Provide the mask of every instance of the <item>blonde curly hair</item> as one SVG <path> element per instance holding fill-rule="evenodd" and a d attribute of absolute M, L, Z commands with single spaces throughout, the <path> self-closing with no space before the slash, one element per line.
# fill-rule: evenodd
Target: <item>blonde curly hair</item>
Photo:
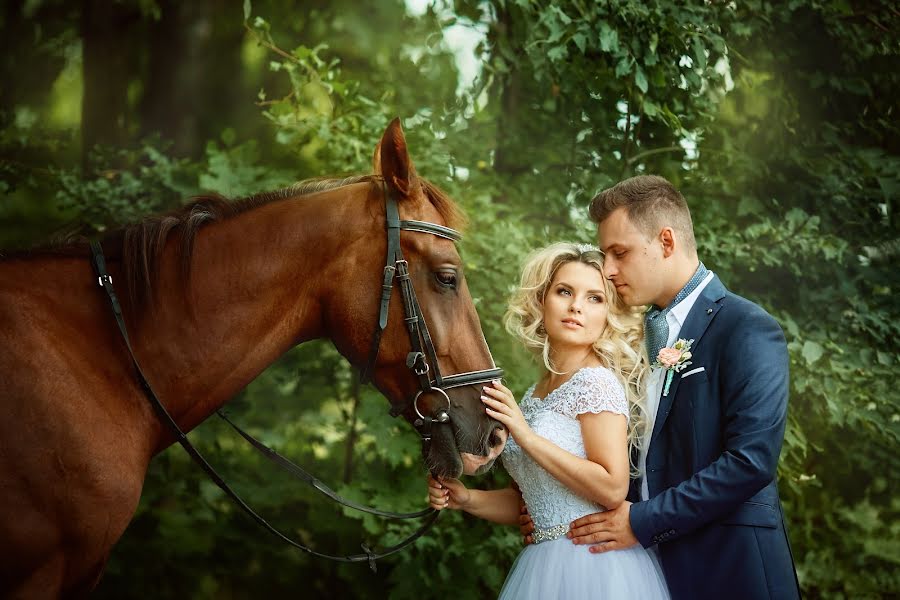
<path fill-rule="evenodd" d="M 560 242 L 532 252 L 525 260 L 518 289 L 512 295 L 504 320 L 507 331 L 522 342 L 525 347 L 541 358 L 544 366 L 549 371 L 557 374 L 550 357 L 550 344 L 543 326 L 543 304 L 549 287 L 557 271 L 564 265 L 571 262 L 579 262 L 597 269 L 603 278 L 608 305 L 607 324 L 601 335 L 593 344 L 593 350 L 602 363 L 617 377 L 624 387 L 630 414 L 627 435 L 632 476 L 640 475 L 635 460 L 642 448 L 646 420 L 645 379 L 649 365 L 643 340 L 643 311 L 626 305 L 603 272 L 603 253 L 596 247 L 586 244 Z"/>

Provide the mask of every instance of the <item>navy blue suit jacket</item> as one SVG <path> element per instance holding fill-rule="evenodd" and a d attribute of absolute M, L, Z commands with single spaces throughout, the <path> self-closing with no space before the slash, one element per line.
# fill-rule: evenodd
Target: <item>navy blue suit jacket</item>
<path fill-rule="evenodd" d="M 633 504 L 630 510 L 631 527 L 643 547 L 657 545 L 667 582 L 674 599 L 798 599 L 799 590 L 776 483 L 776 471 L 785 428 L 789 388 L 788 377 L 789 360 L 784 334 L 775 320 L 762 308 L 728 291 L 715 276 L 701 293 L 687 317 L 678 338 L 693 340 L 691 364 L 673 378 L 668 394 L 661 397 L 645 466 L 650 500 Z M 639 498 L 640 480 L 632 483 L 631 499 Z"/>

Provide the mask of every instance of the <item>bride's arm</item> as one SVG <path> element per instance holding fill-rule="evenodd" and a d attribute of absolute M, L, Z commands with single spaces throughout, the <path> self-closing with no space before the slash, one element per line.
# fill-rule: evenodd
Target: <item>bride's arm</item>
<path fill-rule="evenodd" d="M 580 422 L 587 458 L 580 458 L 533 432 L 515 440 L 535 461 L 569 489 L 578 495 L 596 502 L 608 509 L 616 508 L 625 500 L 629 485 L 629 469 L 626 416 L 602 411 L 598 414 L 587 413 L 577 416 Z"/>
<path fill-rule="evenodd" d="M 519 525 L 519 492 L 511 488 L 505 488 L 497 490 L 468 490 L 463 483 L 456 479 L 446 479 L 438 481 L 429 475 L 428 482 L 429 502 L 432 508 L 439 510 L 446 508 L 463 510 L 473 515 L 495 523 L 506 525 Z"/>
<path fill-rule="evenodd" d="M 629 478 L 629 467 L 626 416 L 612 412 L 586 413 L 578 415 L 587 458 L 580 458 L 535 433 L 527 424 L 510 391 L 500 384 L 493 387 L 485 387 L 485 393 L 489 398 L 484 400 L 490 415 L 505 425 L 518 444 L 542 467 L 568 488 L 580 496 L 595 501 L 608 509 L 615 508 L 623 502 L 628 492 Z"/>

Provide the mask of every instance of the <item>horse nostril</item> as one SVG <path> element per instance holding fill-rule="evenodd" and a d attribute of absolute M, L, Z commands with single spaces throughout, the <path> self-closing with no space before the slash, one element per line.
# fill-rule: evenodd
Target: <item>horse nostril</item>
<path fill-rule="evenodd" d="M 490 434 L 488 440 L 489 444 L 491 448 L 501 445 L 505 443 L 505 436 L 500 434 L 506 429 L 502 426 L 498 426 L 493 429 Z"/>

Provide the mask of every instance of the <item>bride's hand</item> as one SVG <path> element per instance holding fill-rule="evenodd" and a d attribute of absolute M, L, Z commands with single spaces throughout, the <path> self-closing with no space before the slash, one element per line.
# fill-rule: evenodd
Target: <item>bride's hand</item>
<path fill-rule="evenodd" d="M 498 381 L 493 381 L 492 383 L 482 388 L 482 394 L 481 398 L 486 407 L 487 414 L 504 425 L 519 445 L 524 447 L 523 441 L 533 433 L 526 421 L 511 391 Z"/>
<path fill-rule="evenodd" d="M 471 500 L 471 494 L 462 482 L 456 479 L 444 479 L 436 480 L 429 474 L 428 481 L 429 505 L 436 510 L 441 510 L 445 508 L 456 509 L 464 509 Z"/>

